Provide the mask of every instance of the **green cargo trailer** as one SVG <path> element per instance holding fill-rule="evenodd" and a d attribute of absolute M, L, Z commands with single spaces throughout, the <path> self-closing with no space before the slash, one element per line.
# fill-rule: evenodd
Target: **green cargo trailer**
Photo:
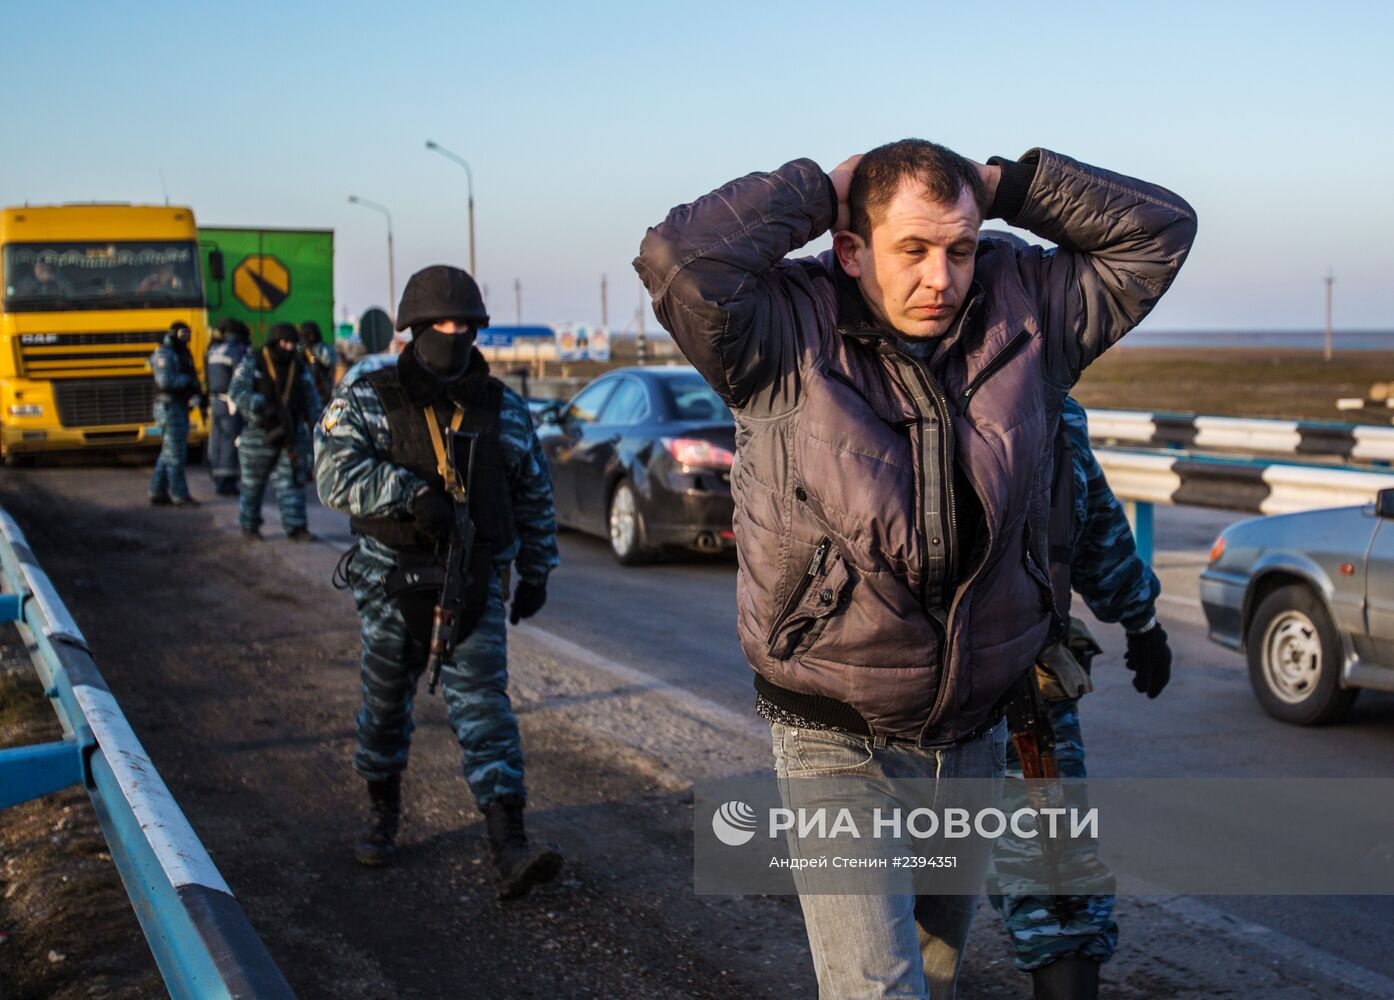
<path fill-rule="evenodd" d="M 229 316 L 244 320 L 252 330 L 254 346 L 262 345 L 268 326 L 279 321 L 297 324 L 313 319 L 331 342 L 334 335 L 333 310 L 333 230 L 250 228 L 198 228 L 207 292 L 207 307 L 210 324 Z"/>

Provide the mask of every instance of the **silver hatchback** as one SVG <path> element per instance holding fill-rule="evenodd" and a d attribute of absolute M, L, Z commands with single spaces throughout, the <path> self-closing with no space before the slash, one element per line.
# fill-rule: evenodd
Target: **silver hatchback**
<path fill-rule="evenodd" d="M 1201 599 L 1213 641 L 1247 653 L 1250 681 L 1263 708 L 1275 718 L 1304 726 L 1336 722 L 1348 712 L 1362 687 L 1394 691 L 1394 489 L 1381 491 L 1372 505 L 1255 518 L 1235 524 L 1218 536 L 1201 579 Z"/>

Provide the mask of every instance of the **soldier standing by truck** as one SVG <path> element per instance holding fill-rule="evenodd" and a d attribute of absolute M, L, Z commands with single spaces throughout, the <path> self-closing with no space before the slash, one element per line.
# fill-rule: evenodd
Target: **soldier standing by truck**
<path fill-rule="evenodd" d="M 457 645 L 437 661 L 450 724 L 463 750 L 463 768 L 474 799 L 485 818 L 501 898 L 514 898 L 555 877 L 563 861 L 557 849 L 530 844 L 524 828 L 525 785 L 519 730 L 507 693 L 506 616 L 514 625 L 542 609 L 549 572 L 559 563 L 549 472 L 524 400 L 493 376 L 473 342 L 488 318 L 477 283 L 462 269 L 435 265 L 412 276 L 403 292 L 396 328 L 412 330 L 412 339 L 395 361 L 343 381 L 316 429 L 316 477 L 322 502 L 349 515 L 359 542 L 341 564 L 361 617 L 363 702 L 357 718 L 358 747 L 352 763 L 367 785 L 371 814 L 356 843 L 355 856 L 363 865 L 382 866 L 393 861 L 401 813 L 401 775 L 408 763 L 414 699 L 419 678 L 435 648 L 432 621 L 440 622 L 448 567 L 456 566 L 462 513 L 468 516 L 472 546 L 464 588 Z M 447 446 L 461 433 L 475 435 L 469 491 L 458 490 L 458 463 Z M 504 609 L 511 568 L 519 577 L 509 612 Z"/>
<path fill-rule="evenodd" d="M 237 441 L 243 427 L 243 420 L 232 401 L 229 393 L 234 373 L 249 349 L 251 333 L 244 322 L 229 316 L 219 323 L 205 361 L 212 416 L 209 446 L 209 464 L 217 495 L 236 496 L 238 492 L 239 466 Z"/>
<path fill-rule="evenodd" d="M 170 326 L 161 344 L 151 356 L 150 365 L 157 391 L 153 416 L 161 434 L 161 448 L 149 485 L 150 505 L 197 506 L 188 489 L 185 469 L 189 426 L 189 408 L 199 397 L 201 386 L 189 344 L 192 334 L 190 325 L 178 320 Z"/>
<path fill-rule="evenodd" d="M 336 357 L 335 349 L 330 345 L 325 343 L 319 324 L 312 320 L 301 323 L 298 328 L 302 355 L 311 373 L 322 404 L 327 404 L 333 392 Z M 315 413 L 312 422 L 319 420 L 320 413 Z"/>
<path fill-rule="evenodd" d="M 276 493 L 282 525 L 291 541 L 308 541 L 314 539 L 308 529 L 305 502 L 305 486 L 311 449 L 309 421 L 321 408 L 312 378 L 299 355 L 298 330 L 289 323 L 278 323 L 271 326 L 265 348 L 247 353 L 237 368 L 228 393 L 245 420 L 239 446 L 241 484 L 238 521 L 244 537 L 260 539 L 261 509 L 268 477 Z"/>

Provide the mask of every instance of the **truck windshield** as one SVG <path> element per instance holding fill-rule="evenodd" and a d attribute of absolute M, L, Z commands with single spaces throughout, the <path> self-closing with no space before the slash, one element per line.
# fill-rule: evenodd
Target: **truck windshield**
<path fill-rule="evenodd" d="M 202 306 L 196 246 L 193 242 L 154 241 L 148 242 L 38 243 L 9 244 L 3 248 L 4 301 L 6 309 L 13 312 L 188 307 Z"/>

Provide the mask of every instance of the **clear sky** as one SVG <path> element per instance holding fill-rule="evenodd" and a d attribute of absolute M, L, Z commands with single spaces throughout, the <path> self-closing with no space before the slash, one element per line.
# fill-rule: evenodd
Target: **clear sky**
<path fill-rule="evenodd" d="M 847 155 L 908 134 L 934 139 L 978 160 L 1042 146 L 1169 186 L 1190 200 L 1200 214 L 1200 237 L 1186 269 L 1148 322 L 1149 329 L 1316 329 L 1323 323 L 1323 275 L 1335 269 L 1337 328 L 1394 328 L 1394 3 L 1209 0 L 1203 3 L 935 2 L 466 3 L 41 2 L 0 1 L 0 85 L 5 111 L 0 139 L 0 204 L 85 200 L 162 201 L 161 171 L 173 201 L 190 204 L 205 224 L 334 228 L 337 300 L 352 313 L 387 299 L 383 217 L 346 202 L 351 193 L 383 203 L 394 212 L 398 290 L 411 270 L 435 262 L 467 263 L 465 171 L 423 147 L 429 137 L 463 155 L 474 167 L 479 276 L 496 322 L 514 322 L 513 280 L 522 280 L 524 322 L 598 322 L 600 275 L 609 276 L 611 327 L 632 328 L 641 293 L 630 263 L 645 229 L 670 209 L 744 173 L 807 155 L 829 169 Z"/>

